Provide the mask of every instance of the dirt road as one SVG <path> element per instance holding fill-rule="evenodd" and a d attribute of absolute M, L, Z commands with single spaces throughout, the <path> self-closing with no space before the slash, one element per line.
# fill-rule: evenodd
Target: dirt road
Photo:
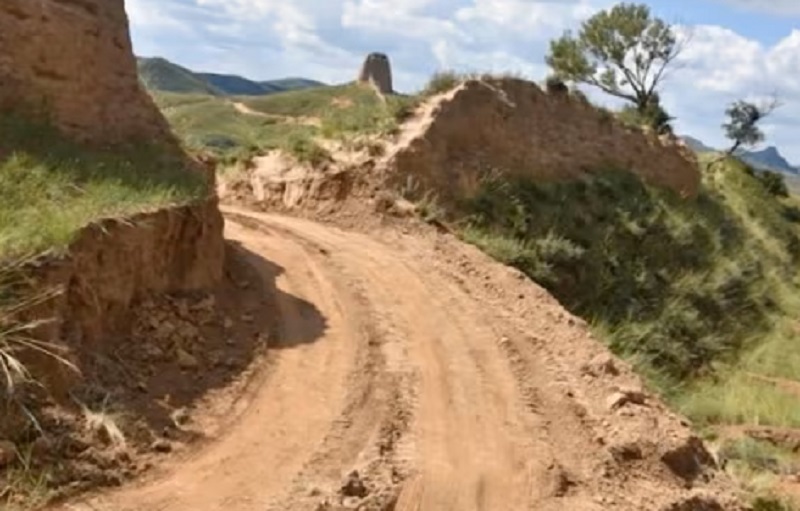
<path fill-rule="evenodd" d="M 353 233 L 302 220 L 226 208 L 226 237 L 238 243 L 261 272 L 280 270 L 277 281 L 281 331 L 269 364 L 241 402 L 225 433 L 151 480 L 65 507 L 72 510 L 147 511 L 395 510 L 400 511 L 643 510 L 677 511 L 730 509 L 726 482 L 715 473 L 685 427 L 656 400 L 633 393 L 640 383 L 622 363 L 612 361 L 586 330 L 539 287 L 449 237 L 407 235 L 395 230 L 378 236 Z"/>

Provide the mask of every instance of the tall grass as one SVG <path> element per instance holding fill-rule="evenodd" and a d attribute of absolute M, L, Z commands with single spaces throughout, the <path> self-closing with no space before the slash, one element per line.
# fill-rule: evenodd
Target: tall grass
<path fill-rule="evenodd" d="M 66 247 L 80 228 L 99 218 L 123 215 L 191 200 L 207 193 L 206 179 L 201 173 L 188 169 L 182 154 L 167 147 L 146 143 L 107 150 L 86 148 L 67 140 L 45 124 L 14 115 L 4 114 L 0 119 L 0 241 L 0 261 L 50 249 L 60 250 Z"/>
<path fill-rule="evenodd" d="M 60 289 L 40 289 L 26 274 L 26 267 L 31 261 L 27 259 L 19 259 L 0 264 L 0 392 L 6 401 L 16 401 L 17 391 L 21 387 L 38 383 L 38 379 L 24 362 L 26 354 L 47 357 L 68 368 L 77 371 L 77 367 L 68 360 L 66 348 L 55 343 L 40 340 L 34 336 L 36 331 L 50 319 L 26 319 L 28 313 L 58 296 Z"/>

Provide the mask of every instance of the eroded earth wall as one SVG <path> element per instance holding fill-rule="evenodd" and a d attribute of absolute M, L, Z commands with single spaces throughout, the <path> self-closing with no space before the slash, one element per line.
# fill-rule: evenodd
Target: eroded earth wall
<path fill-rule="evenodd" d="M 445 202 L 468 196 L 477 189 L 481 180 L 495 172 L 529 175 L 541 179 L 573 179 L 586 173 L 610 168 L 634 172 L 648 183 L 672 189 L 685 196 L 695 195 L 701 182 L 695 155 L 672 137 L 660 136 L 627 126 L 614 119 L 611 113 L 596 108 L 583 99 L 566 94 L 548 94 L 531 82 L 514 79 L 468 81 L 443 99 L 431 114 L 431 122 L 418 136 L 396 154 L 393 161 L 396 178 L 407 182 L 411 176 L 426 190 L 433 190 Z"/>
<path fill-rule="evenodd" d="M 123 0 L 1 0 L 0 5 L 0 109 L 26 107 L 47 115 L 53 123 L 74 137 L 98 143 L 115 143 L 134 139 L 163 137 L 169 133 L 168 126 L 149 97 L 139 84 Z"/>

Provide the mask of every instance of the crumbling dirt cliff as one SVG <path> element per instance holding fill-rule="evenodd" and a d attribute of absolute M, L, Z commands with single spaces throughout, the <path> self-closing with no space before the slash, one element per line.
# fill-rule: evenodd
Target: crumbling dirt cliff
<path fill-rule="evenodd" d="M 428 115 L 419 119 L 417 128 L 392 156 L 390 179 L 403 186 L 410 178 L 420 185 L 420 190 L 434 191 L 445 204 L 472 194 L 484 178 L 495 172 L 530 176 L 543 180 L 575 179 L 585 173 L 609 168 L 632 171 L 650 184 L 670 188 L 688 197 L 697 193 L 700 182 L 696 161 L 692 153 L 670 137 L 662 137 L 626 126 L 614 119 L 611 113 L 596 108 L 583 99 L 566 94 L 548 94 L 531 82 L 515 79 L 470 80 L 437 101 Z"/>
<path fill-rule="evenodd" d="M 198 346 L 206 340 L 197 325 L 228 324 L 214 305 L 214 293 L 221 294 L 226 249 L 222 233 L 223 221 L 211 184 L 165 209 L 148 208 L 146 201 L 126 211 L 138 213 L 122 218 L 104 217 L 120 214 L 118 210 L 97 210 L 95 221 L 77 231 L 64 254 L 44 253 L 22 263 L 1 259 L 4 280 L 0 284 L 4 308 L 2 354 L 14 356 L 15 373 L 1 372 L 6 384 L 0 406 L 0 509 L 26 495 L 14 477 L 16 470 L 49 472 L 46 490 L 75 490 L 99 484 L 119 484 L 114 471 L 122 466 L 126 476 L 142 470 L 130 451 L 120 448 L 129 432 L 143 433 L 129 443 L 147 449 L 152 431 L 164 431 L 169 408 L 155 398 L 183 393 L 182 405 L 189 405 L 211 384 L 229 383 L 242 364 L 212 364 Z M 139 84 L 123 0 L 1 0 L 0 5 L 0 111 L 47 121 L 75 141 L 75 151 L 109 148 L 122 143 L 152 151 L 157 145 L 165 154 L 180 151 L 163 117 Z M 226 355 L 249 348 L 256 341 L 232 343 L 233 333 L 213 337 L 222 344 L 218 351 Z M 110 406 L 131 419 L 120 434 L 107 412 Z M 186 172 L 204 172 L 202 165 L 181 153 L 174 163 L 185 167 Z M 150 176 L 154 170 L 132 165 L 130 171 Z M 158 361 L 144 357 L 149 351 L 164 350 Z M 8 144 L 0 160 L 18 149 Z M 204 321 L 194 320 L 196 310 L 203 312 Z M 203 349 L 217 348 L 209 341 Z M 76 195 L 85 192 L 75 185 Z"/>
<path fill-rule="evenodd" d="M 169 293 L 183 291 L 197 291 L 213 287 L 221 280 L 224 256 L 224 245 L 222 236 L 223 220 L 217 208 L 216 198 L 201 203 L 146 213 L 123 219 L 107 219 L 86 227 L 78 236 L 65 256 L 46 259 L 37 264 L 36 272 L 41 287 L 61 289 L 62 293 L 50 304 L 53 308 L 51 316 L 59 320 L 51 326 L 57 337 L 71 344 L 87 348 L 125 329 L 131 306 L 136 299 L 155 293 Z"/>
<path fill-rule="evenodd" d="M 100 143 L 113 143 L 140 138 L 164 138 L 169 132 L 168 127 L 155 106 L 139 85 L 123 0 L 2 0 L 0 7 L 0 109 L 23 106 L 48 116 L 55 125 L 74 136 Z"/>

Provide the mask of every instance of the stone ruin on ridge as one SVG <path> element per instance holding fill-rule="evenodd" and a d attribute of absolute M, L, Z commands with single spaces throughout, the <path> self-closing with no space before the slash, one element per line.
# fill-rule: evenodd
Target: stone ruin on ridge
<path fill-rule="evenodd" d="M 382 53 L 370 53 L 366 58 L 359 74 L 358 81 L 362 83 L 370 83 L 382 94 L 392 94 L 394 91 L 393 87 L 391 65 L 388 56 Z"/>

